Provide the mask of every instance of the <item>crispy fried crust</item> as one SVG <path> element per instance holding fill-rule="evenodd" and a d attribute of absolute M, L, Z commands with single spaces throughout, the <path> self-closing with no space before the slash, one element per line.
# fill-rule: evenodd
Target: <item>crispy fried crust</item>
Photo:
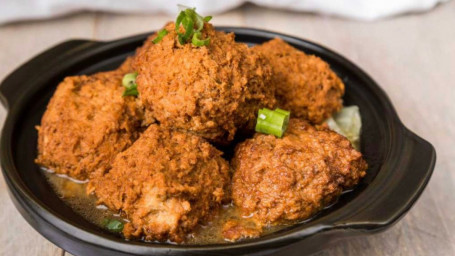
<path fill-rule="evenodd" d="M 216 149 L 200 137 L 163 128 L 157 125 L 151 125 L 131 147 L 117 156 L 111 169 L 104 176 L 91 180 L 89 184 L 89 191 L 95 191 L 100 203 L 107 205 L 111 209 L 123 211 L 131 221 L 125 225 L 123 232 L 126 238 L 143 237 L 147 240 L 152 240 L 181 242 L 185 240 L 185 235 L 193 230 L 197 224 L 205 221 L 214 213 L 223 201 L 229 198 L 228 187 L 230 183 L 229 165 L 221 156 L 221 152 Z"/>
<path fill-rule="evenodd" d="M 292 47 L 281 39 L 277 38 L 260 45 L 253 47 L 253 51 L 262 53 L 269 61 L 273 71 L 272 81 L 276 89 L 276 96 L 280 107 L 287 110 L 290 110 L 293 117 L 303 118 L 315 124 L 319 124 L 336 112 L 340 110 L 342 106 L 342 97 L 344 93 L 344 85 L 340 78 L 330 69 L 329 65 L 318 57 L 312 55 L 308 55 Z"/>
<path fill-rule="evenodd" d="M 262 232 L 262 226 L 256 226 L 254 222 L 243 219 L 231 219 L 225 222 L 221 232 L 224 239 L 232 242 L 248 238 L 255 238 L 260 236 Z"/>
<path fill-rule="evenodd" d="M 306 122 L 298 119 L 291 119 L 288 130 L 283 138 L 279 139 L 271 135 L 257 134 L 252 138 L 238 145 L 232 163 L 234 170 L 232 190 L 234 203 L 243 211 L 244 215 L 254 214 L 254 218 L 265 224 L 275 224 L 283 221 L 305 219 L 310 217 L 337 198 L 344 188 L 349 188 L 357 184 L 360 178 L 366 174 L 367 165 L 360 152 L 354 150 L 349 141 L 342 136 L 323 127 L 313 127 Z"/>
<path fill-rule="evenodd" d="M 231 141 L 238 129 L 254 123 L 256 113 L 259 108 L 265 106 L 272 107 L 275 103 L 274 88 L 268 85 L 271 78 L 271 70 L 262 55 L 252 52 L 246 44 L 234 42 L 234 34 L 217 31 L 210 24 L 206 24 L 202 34 L 203 38 L 210 37 L 210 44 L 205 47 L 195 47 L 190 43 L 182 46 L 178 42 L 173 22 L 164 27 L 170 32 L 157 45 L 150 42 L 157 35 L 152 35 L 138 51 L 135 60 L 134 65 L 139 74 L 137 78 L 138 89 L 144 105 L 149 108 L 163 127 L 184 130 L 216 142 Z"/>
<path fill-rule="evenodd" d="M 122 97 L 123 89 L 121 85 L 121 80 L 128 67 L 128 61 L 118 71 L 104 72 L 89 76 L 79 76 L 67 77 L 59 85 L 46 110 L 38 127 L 38 155 L 35 162 L 60 174 L 66 174 L 74 178 L 84 180 L 94 171 L 108 167 L 116 155 L 131 145 L 139 136 L 139 127 L 143 118 L 142 112 L 133 97 Z"/>

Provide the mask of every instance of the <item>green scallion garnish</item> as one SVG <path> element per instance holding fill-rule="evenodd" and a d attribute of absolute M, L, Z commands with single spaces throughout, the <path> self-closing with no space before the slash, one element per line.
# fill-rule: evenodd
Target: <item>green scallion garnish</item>
<path fill-rule="evenodd" d="M 138 94 L 136 80 L 138 73 L 136 72 L 133 73 L 129 73 L 125 75 L 124 76 L 122 80 L 122 84 L 125 89 L 123 93 L 123 96 L 137 96 Z"/>
<path fill-rule="evenodd" d="M 276 112 L 289 116 L 290 116 L 290 111 L 288 111 L 278 108 L 276 108 L 275 111 Z"/>
<path fill-rule="evenodd" d="M 185 30 L 185 33 L 178 33 L 178 36 L 180 44 L 185 44 L 192 35 L 193 34 L 194 26 L 194 21 L 191 19 L 184 19 L 182 22 L 182 24 Z"/>
<path fill-rule="evenodd" d="M 191 41 L 192 44 L 199 47 L 208 45 L 210 42 L 210 38 L 201 39 L 201 32 L 204 26 L 204 23 L 209 21 L 213 18 L 210 16 L 202 17 L 197 13 L 195 8 L 186 8 L 180 12 L 176 19 L 175 24 L 175 31 L 177 32 L 178 38 L 179 43 L 182 45 Z M 180 33 L 179 29 L 181 25 L 185 29 L 185 33 Z"/>
<path fill-rule="evenodd" d="M 121 232 L 123 229 L 124 225 L 121 221 L 114 219 L 104 219 L 103 223 L 104 225 L 109 231 L 114 232 Z"/>
<path fill-rule="evenodd" d="M 157 36 L 151 41 L 155 44 L 156 44 L 161 41 L 164 37 L 165 36 L 169 33 L 168 32 L 166 29 L 164 29 L 160 30 L 157 34 Z"/>
<path fill-rule="evenodd" d="M 283 110 L 278 108 L 274 110 L 266 109 L 268 108 L 263 108 L 258 111 L 258 116 L 256 125 L 255 130 L 262 133 L 274 135 L 277 137 L 281 138 L 286 130 L 289 122 L 290 115 L 290 111 Z"/>
<path fill-rule="evenodd" d="M 205 46 L 209 45 L 210 41 L 210 38 L 204 39 L 200 39 L 201 33 L 199 32 L 194 33 L 194 34 L 192 38 L 192 44 L 199 47 L 201 46 Z"/>

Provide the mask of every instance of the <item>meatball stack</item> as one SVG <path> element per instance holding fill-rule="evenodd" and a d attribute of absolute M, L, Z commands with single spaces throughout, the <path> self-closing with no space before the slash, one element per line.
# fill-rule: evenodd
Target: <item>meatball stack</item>
<path fill-rule="evenodd" d="M 300 52 L 279 39 L 251 48 L 234 40 L 234 34 L 216 31 L 210 23 L 204 23 L 199 36 L 211 42 L 203 46 L 181 43 L 179 36 L 186 31 L 170 22 L 164 27 L 165 35 L 155 34 L 149 37 L 141 48 L 117 70 L 93 75 L 66 78 L 58 87 L 38 128 L 38 156 L 36 162 L 59 173 L 78 179 L 89 179 L 88 192 L 96 194 L 99 203 L 124 213 L 129 220 L 122 232 L 128 238 L 140 237 L 150 240 L 184 242 L 187 235 L 216 214 L 222 203 L 233 201 L 243 215 L 251 215 L 259 230 L 253 230 L 249 224 L 243 226 L 234 221 L 229 221 L 225 232 L 230 240 L 259 236 L 261 227 L 282 221 L 308 218 L 337 197 L 343 189 L 354 186 L 365 173 L 366 165 L 360 153 L 354 150 L 347 139 L 319 125 L 328 117 L 341 108 L 344 85 L 327 64 L 320 59 Z M 214 145 L 231 145 L 239 131 L 252 131 L 258 110 L 265 107 L 270 108 L 278 107 L 290 110 L 292 116 L 302 119 L 291 119 L 290 126 L 283 138 L 259 134 L 238 144 L 231 165 Z M 138 96 L 123 96 L 122 76 L 135 71 Z"/>

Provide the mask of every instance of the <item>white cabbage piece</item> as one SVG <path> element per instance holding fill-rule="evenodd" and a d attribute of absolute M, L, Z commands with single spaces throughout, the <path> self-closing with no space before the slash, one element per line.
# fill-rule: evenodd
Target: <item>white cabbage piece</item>
<path fill-rule="evenodd" d="M 346 137 L 352 144 L 355 149 L 359 150 L 360 144 L 360 134 L 362 125 L 360 113 L 358 106 L 352 105 L 354 106 L 343 107 L 342 110 L 335 114 L 331 117 L 326 120 L 327 125 L 328 124 L 329 128 L 338 133 Z"/>

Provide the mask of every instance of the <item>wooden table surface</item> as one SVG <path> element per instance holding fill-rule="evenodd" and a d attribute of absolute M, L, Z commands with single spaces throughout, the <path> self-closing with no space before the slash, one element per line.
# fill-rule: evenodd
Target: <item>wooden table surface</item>
<path fill-rule="evenodd" d="M 436 147 L 438 157 L 435 172 L 426 190 L 411 211 L 397 224 L 385 232 L 375 235 L 344 240 L 323 251 L 317 255 L 455 255 L 455 132 L 455 0 L 424 14 L 411 14 L 377 22 L 365 23 L 315 15 L 267 9 L 249 5 L 214 17 L 213 23 L 217 25 L 242 26 L 273 30 L 318 42 L 340 53 L 360 66 L 376 80 L 388 94 L 406 126 L 430 142 Z M 0 80 L 17 67 L 38 53 L 62 41 L 78 38 L 109 40 L 158 29 L 167 21 L 174 18 L 164 15 L 127 15 L 92 13 L 81 13 L 44 21 L 22 22 L 0 26 Z M 0 179 L 0 255 L 70 255 L 48 241 L 29 226 L 14 207 L 8 196 L 5 183 Z M 0 108 L 0 118 L 2 127 L 6 114 L 6 109 Z"/>

